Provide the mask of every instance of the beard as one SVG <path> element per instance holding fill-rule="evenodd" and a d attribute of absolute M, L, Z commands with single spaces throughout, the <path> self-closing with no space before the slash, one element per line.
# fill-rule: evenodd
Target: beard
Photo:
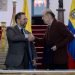
<path fill-rule="evenodd" d="M 20 25 L 22 26 L 20 27 L 25 28 L 27 23 L 25 23 Z"/>

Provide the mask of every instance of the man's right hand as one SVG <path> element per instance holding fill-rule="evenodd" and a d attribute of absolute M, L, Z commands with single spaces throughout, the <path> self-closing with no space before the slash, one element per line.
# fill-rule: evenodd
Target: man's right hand
<path fill-rule="evenodd" d="M 28 34 L 28 40 L 30 41 L 34 41 L 35 37 L 34 38 L 33 34 Z"/>

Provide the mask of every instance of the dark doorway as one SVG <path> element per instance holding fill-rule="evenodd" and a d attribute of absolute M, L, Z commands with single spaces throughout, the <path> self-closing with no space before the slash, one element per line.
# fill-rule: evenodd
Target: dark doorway
<path fill-rule="evenodd" d="M 32 25 L 45 25 L 42 19 L 42 11 L 47 8 L 49 8 L 49 0 L 40 0 L 43 2 L 39 3 L 39 0 L 32 0 Z M 37 1 L 38 1 L 38 2 L 37 3 Z"/>
<path fill-rule="evenodd" d="M 32 25 L 45 25 L 45 24 L 42 19 L 42 16 L 33 16 L 32 19 Z"/>

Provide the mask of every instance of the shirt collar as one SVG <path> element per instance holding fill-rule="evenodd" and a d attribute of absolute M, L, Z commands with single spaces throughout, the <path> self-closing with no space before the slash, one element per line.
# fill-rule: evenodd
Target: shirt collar
<path fill-rule="evenodd" d="M 18 25 L 17 25 L 20 31 L 22 28 Z"/>

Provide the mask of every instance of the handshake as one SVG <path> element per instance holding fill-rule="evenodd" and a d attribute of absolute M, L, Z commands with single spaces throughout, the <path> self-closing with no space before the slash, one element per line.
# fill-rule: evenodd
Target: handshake
<path fill-rule="evenodd" d="M 30 34 L 26 34 L 25 36 L 28 40 L 29 41 L 34 41 L 35 39 L 38 40 L 42 38 L 35 37 L 31 32 Z"/>
<path fill-rule="evenodd" d="M 35 38 L 33 34 L 27 34 L 26 39 L 27 37 L 28 41 L 34 41 L 35 39 Z"/>

